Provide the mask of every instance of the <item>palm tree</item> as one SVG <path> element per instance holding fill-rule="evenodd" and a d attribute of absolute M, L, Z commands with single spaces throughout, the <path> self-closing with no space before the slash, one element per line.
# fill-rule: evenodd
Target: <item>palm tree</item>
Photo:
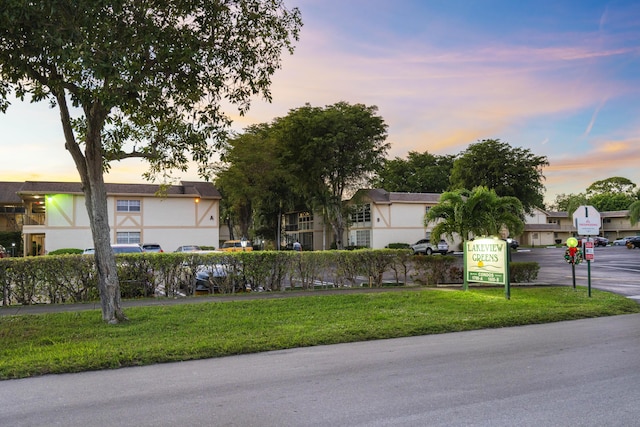
<path fill-rule="evenodd" d="M 632 226 L 636 224 L 640 219 L 640 200 L 638 200 L 634 202 L 629 206 L 629 213 L 630 221 Z"/>
<path fill-rule="evenodd" d="M 445 235 L 452 239 L 455 233 L 461 236 L 463 240 L 467 240 L 473 236 L 488 235 L 499 235 L 502 229 L 507 228 L 512 235 L 518 235 L 524 230 L 523 207 L 520 201 L 514 197 L 499 197 L 494 190 L 481 186 L 470 191 L 465 189 L 442 193 L 439 204 L 430 209 L 425 218 L 425 226 L 435 222 L 431 235 L 438 236 Z"/>

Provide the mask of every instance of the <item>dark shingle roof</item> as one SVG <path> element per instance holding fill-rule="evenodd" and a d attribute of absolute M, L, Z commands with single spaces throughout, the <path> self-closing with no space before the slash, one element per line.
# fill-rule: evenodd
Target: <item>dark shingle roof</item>
<path fill-rule="evenodd" d="M 371 189 L 373 190 L 368 190 L 366 194 L 370 197 L 372 201 L 378 204 L 391 204 L 395 202 L 410 203 L 438 203 L 441 195 L 440 193 L 413 193 L 391 192 L 381 189 Z"/>
<path fill-rule="evenodd" d="M 10 204 L 21 204 L 22 200 L 17 194 L 20 189 L 24 183 L 22 182 L 0 182 L 0 203 L 5 205 Z"/>
<path fill-rule="evenodd" d="M 560 225 L 558 224 L 525 224 L 524 229 L 524 231 L 533 231 L 531 232 L 540 231 L 559 231 L 560 229 Z"/>
<path fill-rule="evenodd" d="M 58 182 L 26 181 L 16 193 L 22 195 L 59 193 L 66 194 L 83 194 L 81 183 L 73 182 Z M 166 196 L 172 196 L 199 197 L 205 199 L 220 199 L 221 195 L 212 183 L 186 181 L 188 182 L 182 182 L 178 185 L 171 185 L 166 190 Z M 156 194 L 161 186 L 154 184 L 127 184 L 107 183 L 105 184 L 108 195 L 148 196 Z M 4 185 L 0 183 L 0 188 Z"/>
<path fill-rule="evenodd" d="M 568 217 L 568 213 L 566 212 L 550 211 L 546 211 L 548 217 L 553 218 L 564 218 Z"/>

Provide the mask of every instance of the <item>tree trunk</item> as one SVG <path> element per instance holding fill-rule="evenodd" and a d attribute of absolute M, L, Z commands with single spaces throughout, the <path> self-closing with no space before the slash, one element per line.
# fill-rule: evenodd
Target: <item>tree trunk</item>
<path fill-rule="evenodd" d="M 127 320 L 122 310 L 120 290 L 115 257 L 111 248 L 111 237 L 108 216 L 106 187 L 104 182 L 103 167 L 103 154 L 101 138 L 102 129 L 108 112 L 98 103 L 84 106 L 85 115 L 87 120 L 87 128 L 84 154 L 75 138 L 66 99 L 63 90 L 56 93 L 65 139 L 65 147 L 70 152 L 80 176 L 95 249 L 95 260 L 98 276 L 98 287 L 101 300 L 102 316 L 103 320 L 111 324 L 115 324 Z"/>
<path fill-rule="evenodd" d="M 98 285 L 100 293 L 103 321 L 113 324 L 127 320 L 121 308 L 121 297 L 115 257 L 111 248 L 111 240 L 108 216 L 106 188 L 101 173 L 99 177 L 93 176 L 88 185 L 84 184 L 84 190 L 87 210 L 89 215 L 95 251 L 95 261 L 98 274 Z"/>
<path fill-rule="evenodd" d="M 344 245 L 343 238 L 345 227 L 342 212 L 341 206 L 332 206 L 327 206 L 327 213 L 328 219 L 333 229 L 336 242 L 336 248 L 339 250 L 344 249 Z"/>

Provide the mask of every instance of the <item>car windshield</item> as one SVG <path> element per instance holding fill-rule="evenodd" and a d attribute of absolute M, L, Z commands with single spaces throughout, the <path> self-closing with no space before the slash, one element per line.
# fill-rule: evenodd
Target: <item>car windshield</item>
<path fill-rule="evenodd" d="M 112 249 L 115 254 L 124 253 L 137 253 L 142 252 L 142 248 L 138 246 L 112 246 Z"/>

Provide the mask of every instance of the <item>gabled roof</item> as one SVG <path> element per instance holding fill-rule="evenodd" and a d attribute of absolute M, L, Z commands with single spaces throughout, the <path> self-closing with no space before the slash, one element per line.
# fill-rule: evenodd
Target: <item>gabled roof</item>
<path fill-rule="evenodd" d="M 0 182 L 0 204 L 6 204 L 4 205 L 13 204 L 22 204 L 22 200 L 17 194 L 20 189 L 24 183 L 22 182 Z"/>
<path fill-rule="evenodd" d="M 568 217 L 568 213 L 566 212 L 550 211 L 546 211 L 548 217 L 553 218 L 566 218 Z"/>
<path fill-rule="evenodd" d="M 529 224 L 525 223 L 524 230 L 525 232 L 530 231 L 528 232 L 543 231 L 559 231 L 560 229 L 560 225 L 558 224 Z"/>
<path fill-rule="evenodd" d="M 58 182 L 36 181 L 27 181 L 23 183 L 18 183 L 0 182 L 0 203 L 7 203 L 11 196 L 21 203 L 20 196 L 52 194 L 72 194 L 83 195 L 82 184 L 77 182 Z M 176 185 L 172 185 L 166 188 L 166 195 L 169 197 L 198 197 L 204 199 L 222 199 L 219 191 L 214 187 L 212 183 L 204 182 L 186 181 Z M 107 194 L 113 196 L 119 195 L 136 196 L 153 196 L 160 190 L 160 186 L 155 184 L 131 184 L 105 183 Z"/>
<path fill-rule="evenodd" d="M 618 211 L 614 211 L 600 212 L 602 218 L 606 217 L 610 218 L 615 217 L 619 217 L 624 218 L 629 217 L 629 210 L 622 210 Z"/>
<path fill-rule="evenodd" d="M 415 193 L 393 192 L 389 192 L 383 189 L 371 189 L 369 190 L 361 190 L 364 194 L 370 198 L 374 203 L 379 204 L 408 203 L 430 203 L 437 204 L 441 195 L 440 193 Z"/>
<path fill-rule="evenodd" d="M 629 210 L 621 210 L 619 211 L 607 211 L 599 212 L 602 218 L 615 218 L 613 217 L 625 218 L 629 216 Z M 547 216 L 550 218 L 570 218 L 573 216 L 566 212 L 547 212 Z"/>

